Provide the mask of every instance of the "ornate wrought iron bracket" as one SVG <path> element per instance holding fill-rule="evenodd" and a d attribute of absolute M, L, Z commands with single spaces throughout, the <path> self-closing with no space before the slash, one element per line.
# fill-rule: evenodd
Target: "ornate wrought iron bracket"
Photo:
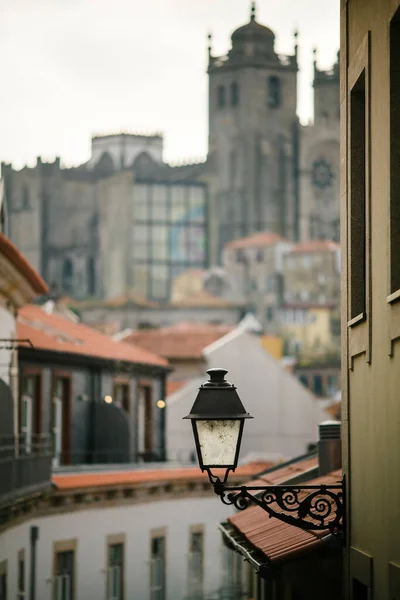
<path fill-rule="evenodd" d="M 230 469 L 227 470 L 222 480 L 211 473 L 210 469 L 206 468 L 210 481 L 214 488 L 215 493 L 220 497 L 222 502 L 227 505 L 232 505 L 239 510 L 244 510 L 252 504 L 259 506 L 271 516 L 287 523 L 308 531 L 319 531 L 328 530 L 332 535 L 343 536 L 344 530 L 344 481 L 335 485 L 304 485 L 250 486 L 225 486 Z"/>

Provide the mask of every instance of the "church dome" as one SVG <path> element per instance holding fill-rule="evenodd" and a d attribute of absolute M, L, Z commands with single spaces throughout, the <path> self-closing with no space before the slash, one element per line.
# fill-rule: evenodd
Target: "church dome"
<path fill-rule="evenodd" d="M 267 27 L 262 25 L 255 20 L 255 16 L 252 15 L 250 22 L 240 27 L 234 31 L 231 37 L 232 44 L 246 42 L 262 42 L 270 44 L 274 42 L 275 36 L 272 30 Z"/>
<path fill-rule="evenodd" d="M 240 52 L 240 48 L 246 45 L 251 44 L 257 47 L 260 51 L 268 54 L 272 54 L 274 50 L 274 45 L 275 35 L 272 30 L 256 21 L 255 8 L 255 4 L 253 1 L 251 11 L 251 17 L 249 22 L 235 30 L 231 36 L 233 53 L 235 54 Z"/>

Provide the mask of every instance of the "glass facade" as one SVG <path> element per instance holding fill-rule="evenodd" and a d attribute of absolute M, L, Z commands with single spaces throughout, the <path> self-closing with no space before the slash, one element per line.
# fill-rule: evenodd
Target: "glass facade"
<path fill-rule="evenodd" d="M 201 269 L 207 267 L 206 201 L 206 189 L 204 185 L 172 184 L 163 183 L 151 184 L 140 183 L 134 186 L 133 197 L 133 237 L 132 244 L 133 288 L 148 298 L 158 301 L 169 301 L 172 280 L 178 275 L 191 268 Z"/>

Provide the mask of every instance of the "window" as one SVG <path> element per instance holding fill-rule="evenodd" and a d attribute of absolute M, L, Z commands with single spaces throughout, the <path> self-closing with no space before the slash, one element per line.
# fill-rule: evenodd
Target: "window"
<path fill-rule="evenodd" d="M 153 450 L 153 417 L 152 394 L 152 387 L 149 385 L 138 384 L 138 447 L 139 457 L 145 460 L 151 458 Z"/>
<path fill-rule="evenodd" d="M 358 579 L 353 579 L 353 587 L 352 600 L 369 600 L 370 598 L 369 592 L 369 588 L 365 585 L 357 580 Z"/>
<path fill-rule="evenodd" d="M 226 100 L 225 95 L 225 87 L 221 85 L 217 87 L 217 104 L 218 108 L 223 108 L 225 105 Z"/>
<path fill-rule="evenodd" d="M 351 91 L 350 100 L 350 159 L 351 163 L 350 176 L 350 306 L 350 319 L 362 320 L 365 316 L 366 300 L 366 185 L 365 181 L 366 175 L 366 104 L 365 81 L 365 69 L 361 74 Z"/>
<path fill-rule="evenodd" d="M 65 258 L 63 262 L 62 269 L 62 285 L 65 292 L 71 292 L 73 288 L 74 269 L 72 260 L 69 258 Z"/>
<path fill-rule="evenodd" d="M 21 402 L 20 407 L 20 423 L 23 446 L 22 451 L 29 453 L 32 451 L 33 434 L 40 434 L 42 430 L 42 415 L 41 390 L 41 378 L 40 374 L 28 374 L 25 372 L 23 377 Z"/>
<path fill-rule="evenodd" d="M 24 550 L 21 550 L 18 554 L 18 582 L 17 600 L 25 600 L 25 557 Z"/>
<path fill-rule="evenodd" d="M 2 561 L 0 564 L 0 600 L 8 600 L 7 595 L 7 561 Z"/>
<path fill-rule="evenodd" d="M 231 85 L 231 105 L 234 106 L 234 107 L 239 105 L 239 86 L 237 82 L 233 82 Z"/>
<path fill-rule="evenodd" d="M 70 551 L 57 552 L 55 558 L 54 596 L 54 600 L 74 600 L 74 551 L 70 550 Z"/>
<path fill-rule="evenodd" d="M 274 318 L 274 309 L 272 306 L 268 306 L 266 310 L 266 318 L 267 322 L 272 322 Z"/>
<path fill-rule="evenodd" d="M 203 600 L 203 570 L 204 540 L 203 531 L 190 531 L 190 542 L 188 558 L 188 600 Z"/>
<path fill-rule="evenodd" d="M 121 542 L 117 544 L 110 544 L 108 547 L 108 556 L 107 579 L 107 600 L 123 600 L 123 583 L 124 579 L 123 574 L 123 564 L 124 546 Z"/>
<path fill-rule="evenodd" d="M 129 413 L 130 401 L 130 387 L 129 382 L 115 382 L 113 388 L 113 400 L 115 404 L 123 409 L 127 413 Z"/>
<path fill-rule="evenodd" d="M 400 8 L 396 13 L 391 23 L 390 30 L 390 254 L 391 258 L 390 267 L 390 294 L 400 290 L 400 262 L 398 259 L 400 251 L 400 175 L 399 171 L 400 157 L 400 67 L 398 58 L 400 54 Z"/>
<path fill-rule="evenodd" d="M 270 76 L 268 80 L 268 106 L 271 108 L 278 108 L 281 103 L 281 83 L 280 79 L 276 76 Z"/>
<path fill-rule="evenodd" d="M 264 260 L 264 250 L 262 249 L 257 249 L 256 254 L 256 262 L 263 262 Z"/>
<path fill-rule="evenodd" d="M 166 595 L 165 566 L 165 536 L 151 538 L 151 549 L 150 572 L 150 600 L 165 600 Z"/>
<path fill-rule="evenodd" d="M 337 392 L 338 388 L 338 379 L 336 375 L 328 375 L 327 379 L 328 393 L 331 395 L 333 395 Z"/>
<path fill-rule="evenodd" d="M 308 388 L 308 376 L 304 374 L 303 374 L 299 376 L 299 379 L 303 386 L 306 386 L 304 387 Z"/>
<path fill-rule="evenodd" d="M 21 431 L 23 440 L 24 452 L 29 455 L 31 451 L 32 441 L 32 406 L 33 396 L 25 394 L 22 397 L 22 408 Z"/>
<path fill-rule="evenodd" d="M 323 394 L 323 388 L 322 379 L 321 375 L 317 374 L 313 376 L 313 390 L 316 396 L 322 396 Z"/>
<path fill-rule="evenodd" d="M 67 377 L 57 377 L 54 381 L 52 409 L 52 441 L 53 465 L 65 464 L 69 464 L 71 411 L 71 380 Z"/>
<path fill-rule="evenodd" d="M 236 253 L 236 262 L 245 264 L 246 262 L 246 257 L 242 249 L 238 249 Z"/>
<path fill-rule="evenodd" d="M 87 287 L 88 293 L 91 297 L 95 294 L 96 290 L 96 265 L 94 257 L 89 257 L 88 261 L 87 262 Z"/>
<path fill-rule="evenodd" d="M 222 557 L 222 588 L 223 586 L 221 597 L 231 600 L 238 600 L 243 598 L 244 587 L 243 582 L 243 558 L 238 554 L 231 550 L 223 544 L 222 549 L 223 554 Z"/>
<path fill-rule="evenodd" d="M 30 208 L 30 200 L 28 187 L 25 184 L 23 188 L 22 199 L 22 210 L 29 210 Z"/>

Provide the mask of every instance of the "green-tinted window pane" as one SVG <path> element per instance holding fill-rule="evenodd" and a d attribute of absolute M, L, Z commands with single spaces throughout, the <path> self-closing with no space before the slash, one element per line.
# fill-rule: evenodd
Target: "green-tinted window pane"
<path fill-rule="evenodd" d="M 153 259 L 158 260 L 167 260 L 167 235 L 168 231 L 166 226 L 158 225 L 153 225 L 151 233 L 152 245 L 152 255 Z"/>
<path fill-rule="evenodd" d="M 147 260 L 149 255 L 148 244 L 146 243 L 135 243 L 134 245 L 133 252 L 133 256 L 134 260 Z"/>
<path fill-rule="evenodd" d="M 206 248 L 205 245 L 205 234 L 203 226 L 191 226 L 187 233 L 187 260 L 191 262 L 200 263 L 204 263 L 205 261 Z"/>
<path fill-rule="evenodd" d="M 143 224 L 136 224 L 133 229 L 133 243 L 138 242 L 139 244 L 140 245 L 146 243 L 148 239 L 149 233 L 149 228 L 147 225 Z"/>

